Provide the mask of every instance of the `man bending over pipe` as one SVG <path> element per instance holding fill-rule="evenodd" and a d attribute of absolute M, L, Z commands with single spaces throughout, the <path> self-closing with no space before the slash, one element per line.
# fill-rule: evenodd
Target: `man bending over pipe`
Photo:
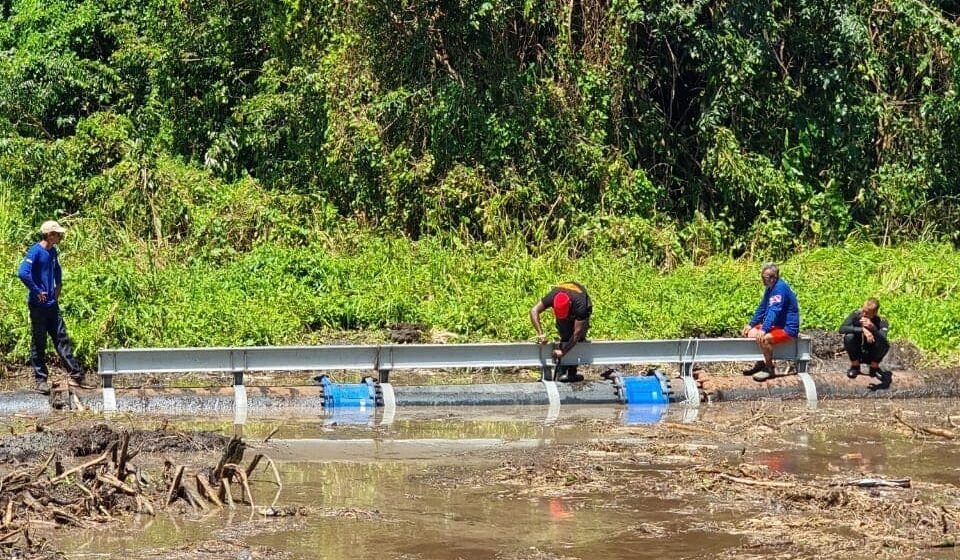
<path fill-rule="evenodd" d="M 555 287 L 530 309 L 530 319 L 537 333 L 538 343 L 545 344 L 547 340 L 540 322 L 540 314 L 548 308 L 553 308 L 556 320 L 556 325 L 560 340 L 559 347 L 553 350 L 552 356 L 554 361 L 558 362 L 580 342 L 585 340 L 589 325 L 589 320 L 592 313 L 592 303 L 586 290 L 581 284 L 574 282 L 566 282 Z M 576 366 L 563 366 L 557 380 L 561 382 L 578 382 L 584 379 L 582 375 L 578 374 Z"/>
<path fill-rule="evenodd" d="M 792 341 L 799 335 L 800 315 L 797 297 L 788 284 L 780 277 L 778 265 L 771 262 L 763 265 L 761 272 L 761 277 L 765 290 L 762 298 L 751 320 L 742 330 L 742 336 L 755 339 L 761 350 L 764 359 L 758 362 L 750 369 L 743 371 L 743 375 L 752 375 L 755 381 L 764 381 L 777 376 L 773 359 L 773 349 L 775 345 Z"/>

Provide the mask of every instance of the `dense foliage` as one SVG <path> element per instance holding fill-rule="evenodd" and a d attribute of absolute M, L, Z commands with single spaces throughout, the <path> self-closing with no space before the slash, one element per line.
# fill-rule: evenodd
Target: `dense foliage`
<path fill-rule="evenodd" d="M 300 1 L 6 0 L 0 31 L 0 175 L 7 205 L 17 207 L 28 225 L 55 214 L 107 222 L 131 235 L 169 244 L 221 233 L 230 248 L 242 250 L 265 235 L 296 242 L 298 231 L 264 232 L 258 225 L 211 222 L 210 212 L 254 195 L 267 223 L 271 212 L 327 222 L 342 217 L 411 236 L 456 231 L 476 239 L 501 242 L 519 230 L 530 244 L 569 234 L 571 243 L 625 248 L 662 263 L 721 252 L 772 254 L 843 240 L 853 232 L 876 241 L 957 238 L 960 127 L 958 2 L 913 0 L 794 1 L 506 0 Z"/>
<path fill-rule="evenodd" d="M 416 242 L 361 233 L 341 233 L 301 247 L 283 248 L 265 244 L 216 266 L 199 260 L 178 261 L 140 251 L 89 260 L 85 240 L 68 237 L 62 253 L 67 273 L 63 307 L 83 361 L 94 363 L 96 348 L 123 346 L 186 346 L 291 344 L 386 340 L 383 328 L 399 322 L 416 322 L 432 327 L 434 339 L 457 342 L 483 340 L 534 340 L 527 311 L 558 279 L 575 278 L 587 285 L 596 306 L 590 334 L 597 339 L 619 339 L 733 335 L 746 322 L 760 298 L 759 263 L 716 257 L 701 265 L 684 264 L 665 274 L 652 265 L 598 249 L 571 260 L 564 245 L 553 244 L 536 257 L 530 257 L 520 238 L 503 246 L 447 242 L 431 237 Z M 806 252 L 785 262 L 781 270 L 800 296 L 803 328 L 834 329 L 869 296 L 879 297 L 895 338 L 914 342 L 938 361 L 960 358 L 960 300 L 957 296 L 960 256 L 951 246 L 927 244 L 885 249 L 867 243 Z M 0 353 L 21 363 L 28 357 L 29 329 L 24 287 L 11 275 L 0 278 Z M 18 253 L 6 253 L 2 258 L 13 261 Z"/>
<path fill-rule="evenodd" d="M 864 284 L 943 319 L 957 302 L 926 253 L 957 263 L 948 246 L 960 242 L 960 97 L 960 3 L 952 1 L 704 0 L 352 0 L 3 0 L 0 28 L 0 253 L 12 269 L 43 219 L 58 217 L 72 229 L 65 249 L 83 353 L 105 344 L 265 343 L 308 338 L 315 328 L 376 327 L 394 320 L 416 320 L 477 337 L 523 337 L 526 301 L 558 275 L 578 273 L 601 295 L 630 303 L 596 321 L 597 336 L 675 336 L 686 328 L 731 329 L 754 298 L 753 263 L 720 265 L 713 257 L 777 258 L 833 244 L 929 242 L 872 254 L 866 269 L 910 274 L 898 258 L 932 275 L 900 294 L 875 277 Z M 838 277 L 850 282 L 834 250 L 821 277 L 816 251 L 796 261 L 810 292 L 824 297 L 809 307 L 814 325 L 828 326 L 871 290 L 832 286 Z M 20 287 L 9 277 L 3 285 L 1 351 L 23 356 L 26 342 Z M 903 329 L 929 349 L 943 350 L 916 311 L 904 310 Z M 685 282 L 728 296 L 714 312 L 690 303 Z M 712 284 L 690 268 L 706 264 L 711 273 L 749 272 L 747 279 Z M 959 334 L 937 331 L 952 352 Z M 669 313 L 648 306 L 655 292 Z"/>

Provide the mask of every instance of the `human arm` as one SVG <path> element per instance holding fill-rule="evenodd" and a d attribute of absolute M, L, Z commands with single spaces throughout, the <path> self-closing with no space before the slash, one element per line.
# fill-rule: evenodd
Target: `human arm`
<path fill-rule="evenodd" d="M 763 296 L 748 324 L 742 329 L 741 335 L 746 337 L 752 328 L 762 322 L 767 310 L 767 292 L 765 291 Z"/>
<path fill-rule="evenodd" d="M 769 292 L 769 297 L 766 298 L 766 309 L 760 330 L 764 333 L 769 332 L 774 326 L 776 319 L 783 309 L 788 299 L 788 296 L 782 282 L 778 282 Z"/>
<path fill-rule="evenodd" d="M 858 334 L 862 333 L 862 326 L 860 322 L 860 311 L 853 311 L 846 319 L 839 328 L 839 334 Z"/>
<path fill-rule="evenodd" d="M 540 319 L 540 315 L 546 308 L 542 301 L 538 301 L 530 310 L 529 314 L 531 322 L 537 334 L 538 343 L 542 344 L 546 343 L 546 337 L 544 333 Z"/>
<path fill-rule="evenodd" d="M 587 320 L 582 320 L 578 319 L 574 321 L 574 326 L 573 333 L 570 339 L 562 343 L 560 347 L 554 350 L 553 355 L 554 359 L 558 361 L 575 347 L 578 341 L 582 339 L 584 336 L 587 324 Z"/>
<path fill-rule="evenodd" d="M 889 326 L 888 322 L 885 319 L 878 317 L 877 320 L 876 328 L 874 332 L 877 337 L 878 338 L 886 340 L 888 336 Z"/>
<path fill-rule="evenodd" d="M 55 277 L 54 298 L 55 300 L 59 300 L 62 284 L 62 270 L 59 261 L 58 255 L 55 252 L 54 259 L 54 273 Z"/>
<path fill-rule="evenodd" d="M 876 339 L 881 339 L 886 340 L 888 331 L 888 324 L 886 320 L 879 317 L 876 317 L 871 319 L 865 318 L 861 318 L 862 330 L 864 339 L 869 343 L 874 343 Z"/>
<path fill-rule="evenodd" d="M 18 272 L 18 276 L 21 281 L 27 288 L 31 299 L 36 299 L 41 303 L 45 303 L 47 294 L 33 281 L 33 267 L 37 256 L 35 248 L 31 248 L 26 254 L 19 267 Z"/>

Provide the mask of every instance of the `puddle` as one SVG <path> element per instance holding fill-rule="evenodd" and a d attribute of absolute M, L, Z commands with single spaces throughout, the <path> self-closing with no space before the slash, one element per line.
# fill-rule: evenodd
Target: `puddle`
<path fill-rule="evenodd" d="M 53 546 L 71 558 L 173 557 L 168 551 L 185 547 L 200 551 L 211 541 L 241 540 L 243 545 L 297 558 L 351 558 L 364 557 L 444 559 L 473 558 L 626 558 L 806 557 L 822 555 L 822 550 L 803 540 L 808 533 L 832 545 L 837 558 L 879 558 L 898 549 L 880 546 L 856 527 L 831 526 L 827 521 L 810 530 L 790 525 L 793 514 L 810 516 L 805 502 L 779 502 L 779 495 L 736 497 L 742 487 L 722 484 L 695 471 L 710 456 L 730 470 L 743 463 L 803 481 L 825 476 L 910 478 L 921 484 L 957 485 L 960 448 L 954 441 L 917 439 L 892 419 L 893 410 L 909 407 L 911 423 L 943 426 L 956 401 L 852 402 L 834 401 L 812 412 L 799 402 L 731 403 L 706 405 L 694 414 L 675 406 L 661 410 L 630 410 L 620 407 L 563 407 L 555 417 L 536 407 L 399 409 L 387 424 L 378 410 L 371 415 L 251 416 L 243 428 L 247 441 L 274 458 L 283 482 L 278 504 L 310 508 L 308 516 L 273 520 L 257 515 L 248 507 L 184 518 L 162 513 L 102 529 L 45 531 Z M 113 423 L 150 429 L 162 421 L 180 429 L 232 432 L 232 419 L 117 417 Z M 269 471 L 257 470 L 256 506 L 267 506 L 274 498 Z M 957 557 L 949 550 L 924 550 L 923 557 Z M 942 497 L 943 507 L 960 507 L 952 495 Z M 182 557 L 238 557 L 235 550 L 222 556 L 200 554 Z M 944 535 L 939 529 L 930 531 L 930 543 Z M 866 490 L 850 500 L 873 500 Z M 909 504 L 913 493 L 895 502 Z M 816 510 L 831 515 L 833 505 Z"/>

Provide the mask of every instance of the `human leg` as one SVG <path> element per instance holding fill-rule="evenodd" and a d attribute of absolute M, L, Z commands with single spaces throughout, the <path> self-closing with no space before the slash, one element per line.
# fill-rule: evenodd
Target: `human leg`
<path fill-rule="evenodd" d="M 742 375 L 753 375 L 763 371 L 766 366 L 766 360 L 765 359 L 756 362 L 752 367 L 742 371 Z M 761 332 L 762 332 L 759 327 L 752 327 L 747 334 L 747 338 L 757 339 Z"/>
<path fill-rule="evenodd" d="M 67 332 L 66 325 L 64 320 L 58 309 L 57 309 L 53 323 L 54 327 L 50 333 L 54 343 L 57 352 L 65 364 L 70 373 L 70 376 L 74 378 L 83 378 L 83 373 L 82 368 L 73 353 L 72 343 Z"/>
<path fill-rule="evenodd" d="M 859 333 L 846 333 L 843 338 L 844 347 L 849 357 L 851 363 L 847 373 L 848 378 L 855 378 L 860 372 L 861 361 L 863 357 L 863 336 Z"/>
<path fill-rule="evenodd" d="M 877 338 L 873 343 L 865 346 L 866 355 L 870 362 L 869 376 L 877 378 L 881 380 L 881 384 L 889 385 L 892 378 L 892 373 L 881 368 L 880 363 L 888 352 L 890 348 L 889 342 L 884 339 Z"/>
<path fill-rule="evenodd" d="M 48 310 L 44 308 L 40 308 L 30 307 L 31 333 L 31 365 L 34 373 L 35 381 L 39 383 L 48 381 L 48 371 L 45 361 L 46 340 L 48 329 Z"/>
<path fill-rule="evenodd" d="M 773 356 L 774 346 L 792 341 L 794 339 L 781 328 L 774 328 L 769 332 L 761 336 L 757 340 L 764 358 L 764 369 L 752 375 L 755 381 L 764 381 L 776 376 L 776 371 Z"/>
<path fill-rule="evenodd" d="M 870 363 L 871 370 L 878 369 L 880 363 L 888 352 L 890 348 L 889 342 L 884 339 L 876 338 L 872 344 L 865 344 L 866 356 Z"/>

